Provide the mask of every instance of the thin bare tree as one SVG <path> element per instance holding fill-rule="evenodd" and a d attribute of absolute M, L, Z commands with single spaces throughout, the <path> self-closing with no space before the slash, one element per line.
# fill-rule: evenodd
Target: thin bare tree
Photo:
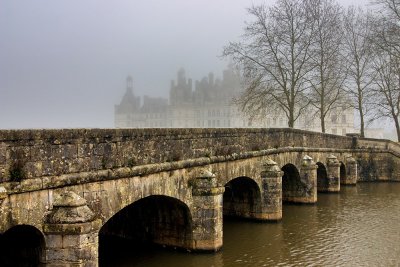
<path fill-rule="evenodd" d="M 274 6 L 268 7 L 264 5 L 250 7 L 248 11 L 254 20 L 246 25 L 242 42 L 231 43 L 223 49 L 223 55 L 231 58 L 240 68 L 244 77 L 245 91 L 237 98 L 237 102 L 244 111 L 251 115 L 264 114 L 270 110 L 280 110 L 286 115 L 289 127 L 294 127 L 296 121 L 311 101 L 306 97 L 309 87 L 306 77 L 313 69 L 311 62 L 311 48 L 314 32 L 314 21 L 310 14 L 311 0 L 277 0 Z"/>
<path fill-rule="evenodd" d="M 400 0 L 374 0 L 371 2 L 375 4 L 379 11 L 379 15 L 375 23 L 375 40 L 376 38 L 375 46 L 382 50 L 386 50 L 386 52 L 391 54 L 396 57 L 400 57 Z"/>
<path fill-rule="evenodd" d="M 374 105 L 376 113 L 376 118 L 386 117 L 392 120 L 395 126 L 399 142 L 400 140 L 400 126 L 399 122 L 400 108 L 400 0 L 376 0 L 372 2 L 375 3 L 379 11 L 378 15 L 375 17 L 373 27 L 373 35 L 371 39 L 373 41 L 374 57 L 374 61 L 373 65 L 375 73 L 374 82 Z"/>
<path fill-rule="evenodd" d="M 376 73 L 374 81 L 375 88 L 374 89 L 375 93 L 374 98 L 374 104 L 376 112 L 376 118 L 382 118 L 380 117 L 390 118 L 394 122 L 399 143 L 400 141 L 400 126 L 399 122 L 400 108 L 400 57 L 393 56 L 393 52 L 389 52 L 386 48 L 385 50 L 380 50 L 375 57 L 374 62 L 374 69 Z"/>
<path fill-rule="evenodd" d="M 312 10 L 312 15 L 315 26 L 315 30 L 314 41 L 312 47 L 312 63 L 315 67 L 309 76 L 309 81 L 312 89 L 310 95 L 311 103 L 314 107 L 319 117 L 322 132 L 326 132 L 325 125 L 325 120 L 328 114 L 336 107 L 344 102 L 343 87 L 345 79 L 345 73 L 344 66 L 341 62 L 341 55 L 343 31 L 342 26 L 342 18 L 343 8 L 334 0 L 315 0 Z"/>
<path fill-rule="evenodd" d="M 345 91 L 352 100 L 351 105 L 354 109 L 356 109 L 360 118 L 360 133 L 362 137 L 365 137 L 365 128 L 368 115 L 372 115 L 372 107 L 371 103 L 372 97 L 372 85 L 375 75 L 372 67 L 373 59 L 373 48 L 371 38 L 373 33 L 372 28 L 373 22 L 373 18 L 371 14 L 359 8 L 352 6 L 350 6 L 344 16 L 344 28 L 343 43 L 344 47 L 343 52 L 343 61 L 347 66 L 347 74 L 345 86 Z"/>

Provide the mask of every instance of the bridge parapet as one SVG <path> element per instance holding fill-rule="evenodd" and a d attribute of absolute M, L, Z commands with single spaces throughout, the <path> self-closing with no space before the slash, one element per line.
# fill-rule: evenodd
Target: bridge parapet
<path fill-rule="evenodd" d="M 291 129 L 67 129 L 63 130 L 0 130 L 0 182 L 11 181 L 17 181 L 39 177 L 54 176 L 73 173 L 88 172 L 125 167 L 130 167 L 214 156 L 223 156 L 242 153 L 248 151 L 255 151 L 285 147 L 317 147 L 350 149 L 352 144 L 352 138 Z"/>

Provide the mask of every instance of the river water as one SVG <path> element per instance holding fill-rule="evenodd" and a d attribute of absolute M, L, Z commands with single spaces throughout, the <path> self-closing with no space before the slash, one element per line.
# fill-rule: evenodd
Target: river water
<path fill-rule="evenodd" d="M 166 267 L 243 266 L 400 266 L 400 183 L 361 183 L 356 186 L 342 187 L 340 194 L 318 194 L 318 203 L 314 205 L 283 205 L 283 221 L 276 223 L 259 223 L 250 221 L 230 220 L 224 220 L 224 245 L 222 251 L 214 254 L 198 254 L 152 248 L 140 249 L 132 249 L 125 247 L 118 249 L 118 254 L 108 255 L 102 255 L 100 266 L 126 267 L 131 266 L 151 267 L 160 266 Z M 119 244 L 107 244 L 107 246 L 116 246 Z"/>

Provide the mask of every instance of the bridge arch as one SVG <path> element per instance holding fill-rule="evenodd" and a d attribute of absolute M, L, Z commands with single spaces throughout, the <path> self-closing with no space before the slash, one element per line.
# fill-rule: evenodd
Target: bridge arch
<path fill-rule="evenodd" d="M 283 171 L 282 182 L 282 200 L 285 202 L 296 202 L 298 198 L 302 196 L 303 191 L 303 187 L 304 187 L 301 181 L 300 174 L 298 168 L 293 164 L 289 163 L 285 165 L 280 169 Z"/>
<path fill-rule="evenodd" d="M 328 191 L 327 190 L 329 186 L 329 181 L 328 177 L 327 170 L 324 164 L 320 162 L 318 162 L 316 163 L 317 167 L 317 188 L 319 192 L 326 191 Z"/>
<path fill-rule="evenodd" d="M 340 183 L 343 184 L 345 183 L 347 179 L 346 174 L 346 167 L 344 163 L 340 161 Z"/>
<path fill-rule="evenodd" d="M 261 212 L 261 193 L 260 189 L 258 185 L 254 180 L 250 178 L 245 176 L 241 176 L 231 180 L 225 184 L 225 191 L 223 195 L 223 212 L 224 216 L 234 217 L 249 218 L 257 218 L 257 214 Z"/>
<path fill-rule="evenodd" d="M 17 225 L 12 227 L 0 235 L 0 266 L 8 267 L 15 266 L 39 266 L 44 261 L 45 241 L 44 236 L 40 230 L 33 226 L 29 225 Z"/>
<path fill-rule="evenodd" d="M 106 241 L 111 239 L 128 240 L 134 245 L 163 245 L 171 247 L 186 248 L 191 246 L 192 238 L 192 217 L 188 206 L 183 202 L 175 198 L 163 195 L 152 195 L 136 201 L 122 209 L 111 217 L 101 228 L 99 232 L 99 248 L 100 256 L 106 249 Z"/>

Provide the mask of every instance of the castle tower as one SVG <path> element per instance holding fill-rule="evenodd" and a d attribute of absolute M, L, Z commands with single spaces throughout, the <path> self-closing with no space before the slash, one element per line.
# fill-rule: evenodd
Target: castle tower
<path fill-rule="evenodd" d="M 127 86 L 127 92 L 129 92 L 133 93 L 133 80 L 132 76 L 128 75 L 126 80 Z"/>

